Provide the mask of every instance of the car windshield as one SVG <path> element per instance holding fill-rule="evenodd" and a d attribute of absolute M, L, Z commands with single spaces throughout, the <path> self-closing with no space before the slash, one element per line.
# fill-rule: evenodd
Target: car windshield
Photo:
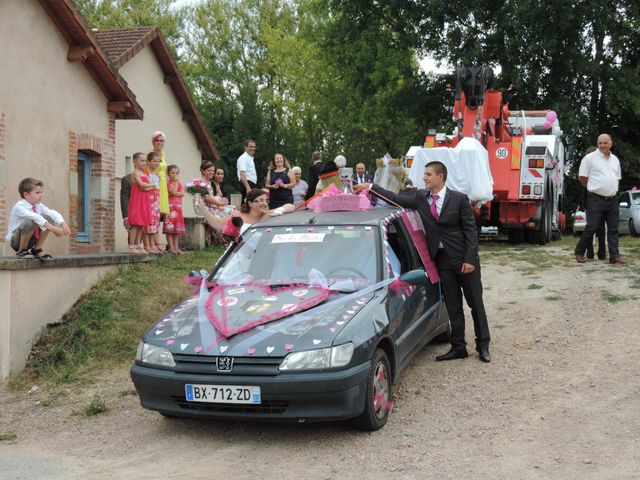
<path fill-rule="evenodd" d="M 354 291 L 377 281 L 378 277 L 377 250 L 378 252 L 377 227 L 367 226 L 292 226 L 294 227 L 253 228 L 243 234 L 243 240 L 222 263 L 214 275 L 213 280 L 219 284 L 238 285 L 253 282 L 271 286 L 297 284 L 320 285 L 342 291 Z"/>

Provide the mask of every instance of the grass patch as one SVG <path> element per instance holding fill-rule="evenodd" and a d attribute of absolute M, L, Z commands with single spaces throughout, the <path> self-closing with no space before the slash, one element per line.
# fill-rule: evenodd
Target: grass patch
<path fill-rule="evenodd" d="M 534 290 L 545 288 L 541 285 L 537 284 L 531 284 L 529 285 L 528 285 L 527 289 Z"/>
<path fill-rule="evenodd" d="M 105 401 L 99 395 L 95 395 L 92 400 L 84 409 L 83 414 L 86 416 L 91 416 L 108 411 Z"/>
<path fill-rule="evenodd" d="M 550 296 L 545 296 L 544 299 L 548 301 L 556 301 L 561 299 L 563 297 L 556 295 L 548 295 Z"/>
<path fill-rule="evenodd" d="M 632 295 L 626 296 L 628 295 L 619 295 L 610 293 L 611 292 L 606 292 L 606 291 L 602 293 L 602 298 L 608 302 L 609 303 L 613 303 L 613 304 L 629 300 L 635 300 L 639 298 L 638 296 Z"/>
<path fill-rule="evenodd" d="M 0 442 L 7 442 L 12 443 L 16 441 L 17 437 L 16 433 L 12 432 L 0 432 Z"/>
<path fill-rule="evenodd" d="M 204 268 L 210 270 L 224 250 L 219 248 L 178 256 L 164 257 L 157 262 L 123 265 L 92 287 L 90 291 L 83 295 L 63 318 L 61 323 L 49 327 L 41 340 L 33 347 L 27 367 L 22 374 L 12 380 L 10 386 L 15 389 L 25 388 L 34 383 L 42 384 L 51 383 L 58 384 L 81 383 L 93 380 L 99 372 L 130 363 L 134 357 L 137 345 L 144 331 L 166 311 L 189 296 L 191 288 L 182 281 L 189 271 Z"/>

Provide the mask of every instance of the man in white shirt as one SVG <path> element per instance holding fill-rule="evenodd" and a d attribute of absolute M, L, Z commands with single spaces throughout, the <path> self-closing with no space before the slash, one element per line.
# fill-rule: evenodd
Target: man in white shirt
<path fill-rule="evenodd" d="M 257 174 L 254 162 L 254 157 L 256 149 L 256 145 L 255 141 L 249 139 L 244 142 L 245 148 L 245 152 L 237 159 L 237 171 L 238 179 L 241 184 L 240 188 L 242 197 L 242 203 L 244 203 L 247 193 L 257 186 Z"/>
<path fill-rule="evenodd" d="M 51 255 L 42 253 L 42 247 L 50 231 L 58 237 L 69 235 L 70 231 L 61 214 L 56 211 L 45 206 L 42 202 L 44 182 L 33 178 L 25 178 L 20 182 L 18 190 L 22 198 L 13 207 L 11 211 L 8 230 L 5 239 L 16 252 L 17 258 L 24 258 L 31 255 L 42 260 L 52 259 Z"/>
<path fill-rule="evenodd" d="M 618 183 L 621 178 L 621 171 L 619 159 L 611 152 L 612 142 L 610 135 L 602 134 L 597 138 L 598 149 L 584 157 L 581 162 L 579 170 L 579 182 L 587 188 L 586 212 L 587 216 L 587 225 L 575 249 L 576 262 L 586 263 L 585 253 L 588 245 L 604 217 L 607 229 L 607 240 L 610 258 L 609 263 L 616 264 L 623 264 L 618 247 L 619 209 L 617 199 Z"/>

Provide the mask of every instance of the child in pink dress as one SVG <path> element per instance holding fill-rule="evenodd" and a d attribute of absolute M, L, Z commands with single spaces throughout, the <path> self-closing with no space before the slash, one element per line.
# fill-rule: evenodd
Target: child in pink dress
<path fill-rule="evenodd" d="M 149 178 L 149 182 L 153 185 L 153 189 L 148 191 L 148 200 L 151 206 L 152 214 L 152 222 L 143 230 L 147 234 L 145 248 L 149 253 L 156 254 L 163 254 L 162 250 L 158 248 L 160 229 L 160 176 L 156 172 L 161 161 L 161 157 L 158 152 L 154 151 L 147 154 L 147 174 Z M 145 242 L 145 236 L 143 236 L 143 242 Z"/>
<path fill-rule="evenodd" d="M 179 180 L 180 169 L 175 165 L 170 165 L 167 169 L 167 173 L 169 178 L 167 183 L 169 199 L 169 213 L 164 222 L 163 232 L 166 236 L 170 252 L 176 254 L 181 254 L 182 252 L 179 248 L 179 235 L 186 233 L 182 209 L 182 198 L 185 194 L 183 185 Z"/>
<path fill-rule="evenodd" d="M 129 250 L 130 253 L 147 253 L 147 251 L 139 247 L 140 243 L 146 235 L 143 232 L 144 228 L 152 223 L 153 217 L 148 192 L 155 187 L 150 183 L 145 169 L 147 161 L 144 153 L 138 152 L 133 155 L 134 170 L 132 174 L 132 180 L 129 207 L 128 212 L 128 220 L 131 227 Z M 145 243 L 148 247 L 148 236 Z"/>

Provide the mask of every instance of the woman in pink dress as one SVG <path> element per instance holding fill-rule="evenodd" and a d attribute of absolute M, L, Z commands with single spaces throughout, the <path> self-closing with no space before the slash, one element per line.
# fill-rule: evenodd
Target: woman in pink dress
<path fill-rule="evenodd" d="M 165 219 L 164 224 L 163 233 L 166 235 L 170 252 L 176 254 L 181 254 L 182 252 L 179 247 L 179 235 L 186 233 L 182 208 L 182 198 L 185 194 L 183 185 L 179 180 L 180 169 L 175 165 L 170 165 L 167 169 L 167 173 L 169 178 L 167 183 L 169 198 L 169 213 Z"/>

